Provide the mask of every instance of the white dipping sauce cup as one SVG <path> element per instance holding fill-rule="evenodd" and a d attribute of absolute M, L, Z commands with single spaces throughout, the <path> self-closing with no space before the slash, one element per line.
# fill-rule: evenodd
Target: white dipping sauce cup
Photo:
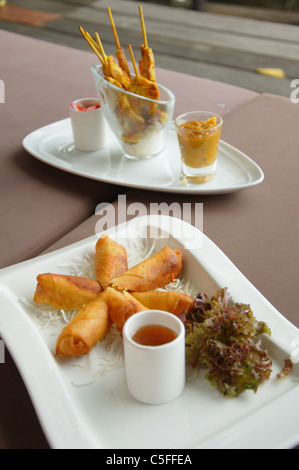
<path fill-rule="evenodd" d="M 72 127 L 73 137 L 75 146 L 78 150 L 85 151 L 93 151 L 98 150 L 104 147 L 106 142 L 105 139 L 106 135 L 105 128 L 105 119 L 102 108 L 100 107 L 94 110 L 86 111 L 82 111 L 74 109 L 70 105 L 69 109 Z M 73 101 L 74 104 L 78 104 L 85 106 L 100 105 L 99 99 L 93 98 L 84 98 Z"/>
<path fill-rule="evenodd" d="M 183 323 L 179 318 L 172 314 L 167 312 L 156 310 L 149 310 L 132 315 L 125 323 L 123 330 L 124 352 L 127 384 L 129 391 L 134 398 L 141 402 L 149 404 L 160 404 L 168 402 L 175 399 L 181 394 L 185 386 L 185 327 Z M 132 337 L 138 329 L 147 325 L 160 325 L 165 326 L 173 330 L 178 335 L 173 341 L 159 346 L 147 346 L 139 344 L 132 339 Z"/>

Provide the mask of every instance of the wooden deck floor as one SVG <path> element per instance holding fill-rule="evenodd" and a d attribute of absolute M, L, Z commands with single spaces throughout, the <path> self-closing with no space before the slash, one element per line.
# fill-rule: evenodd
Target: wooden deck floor
<path fill-rule="evenodd" d="M 142 39 L 138 9 L 138 5 L 142 3 L 149 43 L 154 50 L 157 66 L 216 80 L 247 88 L 259 92 L 267 92 L 289 97 L 292 90 L 290 85 L 292 80 L 299 77 L 299 26 L 294 24 L 285 24 L 205 11 L 201 12 L 146 2 L 119 0 L 8 0 L 8 5 L 55 14 L 52 19 L 39 26 L 32 26 L 25 16 L 15 22 L 0 19 L 0 28 L 7 30 L 80 49 L 90 50 L 78 30 L 79 25 L 91 33 L 98 32 L 103 43 L 106 53 L 115 53 L 115 43 L 107 12 L 107 5 L 111 7 L 120 40 L 124 47 L 130 43 L 134 47 L 139 47 Z M 283 79 L 257 74 L 256 69 L 261 67 L 282 68 L 287 76 Z"/>

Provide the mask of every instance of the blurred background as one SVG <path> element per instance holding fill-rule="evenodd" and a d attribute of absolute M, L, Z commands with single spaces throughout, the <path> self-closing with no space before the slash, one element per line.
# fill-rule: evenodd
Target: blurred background
<path fill-rule="evenodd" d="M 292 80 L 298 79 L 299 61 L 299 0 L 5 0 L 0 0 L 0 28 L 12 32 L 86 51 L 90 49 L 78 30 L 78 24 L 90 33 L 99 32 L 107 55 L 115 53 L 115 43 L 110 23 L 107 19 L 107 5 L 111 6 L 122 44 L 137 48 L 140 44 L 140 23 L 137 5 L 143 3 L 146 20 L 146 27 L 151 46 L 155 53 L 155 62 L 158 67 L 218 81 L 238 86 L 261 93 L 266 92 L 289 97 Z"/>
<path fill-rule="evenodd" d="M 249 7 L 262 8 L 266 8 L 284 10 L 290 11 L 293 10 L 299 10 L 299 0 L 149 0 L 150 3 L 157 3 L 175 6 L 188 8 L 195 9 L 203 9 L 207 3 L 213 4 L 236 5 L 240 5 Z"/>
<path fill-rule="evenodd" d="M 204 11 L 214 13 L 240 17 L 246 17 L 261 20 L 276 22 L 280 23 L 299 24 L 298 14 L 299 12 L 299 0 L 144 0 L 145 2 L 183 8 L 193 10 Z"/>

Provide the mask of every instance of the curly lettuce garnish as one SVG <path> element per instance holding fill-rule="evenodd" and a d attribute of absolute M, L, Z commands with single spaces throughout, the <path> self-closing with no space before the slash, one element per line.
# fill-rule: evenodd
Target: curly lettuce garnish
<path fill-rule="evenodd" d="M 265 323 L 256 320 L 249 305 L 240 303 L 234 303 L 225 288 L 217 292 L 210 299 L 205 293 L 197 296 L 194 309 L 183 319 L 186 329 L 186 361 L 193 366 L 208 369 L 206 379 L 224 395 L 236 397 L 246 390 L 250 389 L 256 392 L 259 386 L 270 378 L 272 363 L 267 352 L 261 348 L 260 342 L 254 341 L 257 336 L 263 333 L 271 336 L 271 331 Z"/>
<path fill-rule="evenodd" d="M 284 362 L 284 366 L 282 370 L 277 374 L 277 378 L 280 379 L 287 377 L 292 371 L 293 367 L 293 363 L 292 363 L 291 359 L 285 359 Z"/>

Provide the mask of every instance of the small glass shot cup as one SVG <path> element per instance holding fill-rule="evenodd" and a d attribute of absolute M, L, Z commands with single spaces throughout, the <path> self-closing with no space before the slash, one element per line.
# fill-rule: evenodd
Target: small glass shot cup
<path fill-rule="evenodd" d="M 202 111 L 196 111 L 183 114 L 175 118 L 175 126 L 179 144 L 181 159 L 182 178 L 185 182 L 193 184 L 200 184 L 208 181 L 215 177 L 216 173 L 218 148 L 223 122 L 222 118 L 215 113 Z"/>

